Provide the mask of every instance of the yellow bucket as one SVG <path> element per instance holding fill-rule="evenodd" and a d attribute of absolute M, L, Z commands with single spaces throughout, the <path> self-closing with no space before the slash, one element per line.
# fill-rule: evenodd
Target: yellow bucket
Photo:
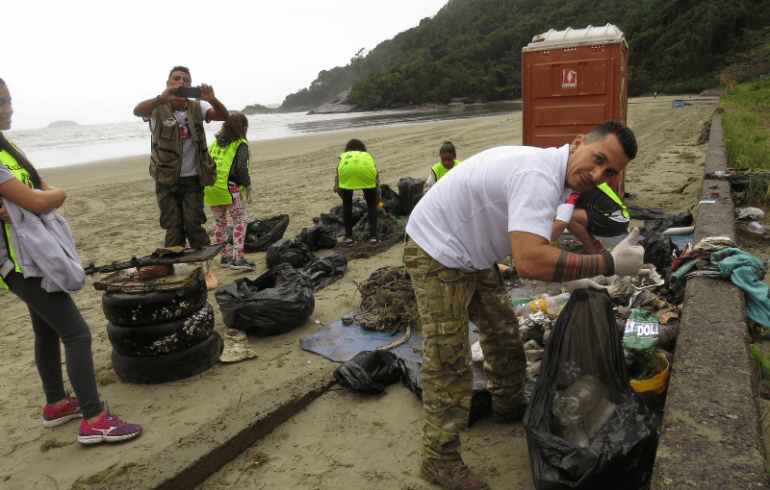
<path fill-rule="evenodd" d="M 652 375 L 645 379 L 640 381 L 630 381 L 630 385 L 637 393 L 640 397 L 644 398 L 659 395 L 665 391 L 670 366 L 668 360 L 660 353 L 655 353 L 654 359 L 655 367 Z"/>

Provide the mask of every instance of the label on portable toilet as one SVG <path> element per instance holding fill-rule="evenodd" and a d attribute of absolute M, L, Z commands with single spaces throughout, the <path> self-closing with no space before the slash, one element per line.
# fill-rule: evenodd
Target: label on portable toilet
<path fill-rule="evenodd" d="M 563 77 L 562 88 L 577 88 L 577 74 L 574 70 L 568 69 L 563 69 Z"/>

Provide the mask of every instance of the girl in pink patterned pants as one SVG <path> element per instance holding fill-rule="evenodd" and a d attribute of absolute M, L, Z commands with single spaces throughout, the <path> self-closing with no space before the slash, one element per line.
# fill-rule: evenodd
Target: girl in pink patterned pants
<path fill-rule="evenodd" d="M 216 140 L 209 146 L 209 151 L 217 166 L 217 179 L 215 184 L 204 189 L 204 201 L 212 210 L 216 243 L 225 243 L 227 239 L 227 215 L 231 215 L 233 222 L 233 237 L 232 258 L 228 253 L 227 248 L 222 248 L 220 266 L 238 270 L 250 270 L 255 268 L 254 264 L 247 261 L 243 256 L 244 240 L 247 228 L 247 216 L 243 199 L 251 202 L 252 194 L 250 175 L 250 152 L 246 138 L 249 123 L 242 113 L 233 113 L 223 124 L 221 131 L 216 136 Z"/>

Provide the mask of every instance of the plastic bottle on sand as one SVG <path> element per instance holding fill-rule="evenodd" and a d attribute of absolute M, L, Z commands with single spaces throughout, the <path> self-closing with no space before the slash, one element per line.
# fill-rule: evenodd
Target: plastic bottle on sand
<path fill-rule="evenodd" d="M 569 300 L 570 294 L 568 293 L 562 293 L 562 294 L 534 300 L 530 302 L 516 306 L 515 309 L 517 316 L 527 317 L 534 313 L 541 312 L 548 314 L 559 314 Z"/>
<path fill-rule="evenodd" d="M 760 223 L 758 221 L 754 221 L 748 224 L 748 231 L 759 234 L 764 234 L 765 230 L 764 226 Z"/>

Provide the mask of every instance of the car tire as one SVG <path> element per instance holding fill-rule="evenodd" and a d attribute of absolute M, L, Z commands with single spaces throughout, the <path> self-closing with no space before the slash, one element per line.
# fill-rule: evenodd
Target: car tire
<path fill-rule="evenodd" d="M 204 307 L 185 318 L 178 318 L 170 321 L 142 326 L 118 326 L 108 321 L 107 328 L 107 333 L 114 350 L 119 354 L 127 356 L 155 356 L 173 353 L 201 342 L 210 335 L 214 327 L 214 312 L 210 303 L 206 302 Z"/>
<path fill-rule="evenodd" d="M 102 297 L 102 305 L 104 314 L 108 321 L 115 325 L 123 326 L 134 325 L 145 325 L 173 320 L 177 318 L 186 317 L 203 307 L 207 299 L 207 289 L 204 281 L 196 280 L 188 286 L 179 290 L 134 294 L 115 293 L 105 292 Z"/>
<path fill-rule="evenodd" d="M 125 382 L 143 384 L 154 384 L 179 380 L 205 372 L 217 363 L 223 347 L 222 341 L 218 333 L 214 333 L 202 342 L 182 350 L 166 355 L 147 357 L 124 356 L 113 350 L 112 355 L 112 367 L 120 379 Z"/>

